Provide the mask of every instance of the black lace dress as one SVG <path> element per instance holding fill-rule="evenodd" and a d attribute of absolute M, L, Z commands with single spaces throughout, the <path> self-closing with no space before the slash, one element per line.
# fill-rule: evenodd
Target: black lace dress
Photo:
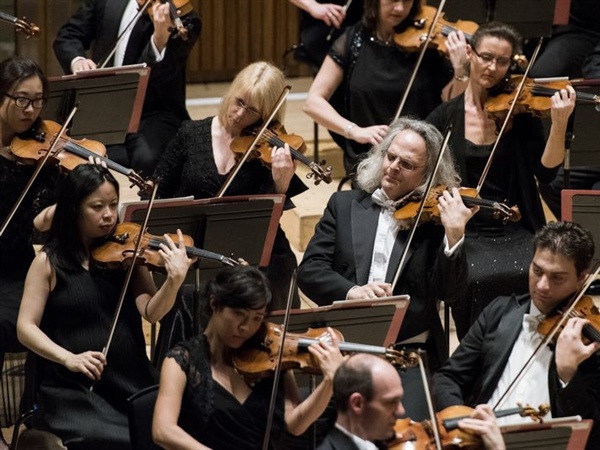
<path fill-rule="evenodd" d="M 54 199 L 54 191 L 57 180 L 54 169 L 49 168 L 41 173 L 13 217 L 6 230 L 0 238 L 0 368 L 1 364 L 2 353 L 9 351 L 16 351 L 22 349 L 18 342 L 16 335 L 16 320 L 23 291 L 24 280 L 34 256 L 32 241 L 33 219 L 44 208 L 52 204 Z M 0 155 L 0 223 L 3 224 L 33 174 L 35 167 L 18 164 Z"/>
<path fill-rule="evenodd" d="M 34 427 L 57 434 L 69 449 L 130 449 L 127 410 L 127 398 L 142 389 L 157 383 L 158 374 L 147 358 L 141 318 L 133 298 L 129 295 L 124 302 L 101 379 L 89 391 L 90 381 L 81 374 L 70 372 L 64 366 L 39 358 L 35 361 L 39 386 L 37 396 L 39 411 L 34 417 Z M 123 270 L 97 270 L 69 272 L 56 268 L 57 284 L 47 300 L 41 328 L 55 343 L 75 353 L 91 350 L 101 351 L 106 344 L 125 274 Z"/>
<path fill-rule="evenodd" d="M 215 197 L 228 175 L 219 174 L 213 155 L 211 125 L 214 118 L 210 117 L 197 121 L 185 121 L 176 136 L 170 143 L 156 169 L 154 175 L 154 179 L 160 179 L 158 197 L 165 198 L 192 196 L 197 199 Z M 279 227 L 273 247 L 271 260 L 267 272 L 274 298 L 274 309 L 284 309 L 292 273 L 297 267 L 296 258 L 282 229 Z M 245 163 L 226 192 L 226 196 L 269 194 L 276 192 L 271 171 L 257 159 Z M 308 189 L 296 175 L 295 175 L 286 194 L 288 199 Z M 292 202 L 288 200 L 285 207 L 293 207 Z M 299 307 L 299 300 L 296 300 L 294 307 Z M 254 238 L 249 234 L 248 239 Z"/>
<path fill-rule="evenodd" d="M 187 381 L 178 424 L 196 440 L 211 448 L 221 450 L 254 450 L 261 449 L 265 432 L 273 379 L 269 378 L 256 383 L 252 388 L 252 392 L 243 404 L 211 377 L 210 349 L 203 333 L 187 341 L 176 345 L 166 356 L 175 359 L 185 373 Z M 271 437 L 272 445 L 277 441 L 285 427 L 283 412 L 283 394 L 280 388 L 276 404 Z"/>

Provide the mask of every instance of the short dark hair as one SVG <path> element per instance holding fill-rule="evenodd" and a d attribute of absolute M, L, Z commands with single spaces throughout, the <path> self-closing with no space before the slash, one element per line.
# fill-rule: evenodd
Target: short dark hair
<path fill-rule="evenodd" d="M 340 365 L 335 373 L 333 381 L 333 397 L 338 411 L 343 412 L 348 411 L 348 400 L 353 393 L 360 393 L 366 401 L 371 401 L 374 395 L 372 368 L 368 358 L 361 357 L 360 354 L 354 354 Z"/>
<path fill-rule="evenodd" d="M 362 21 L 364 26 L 371 31 L 375 31 L 379 17 L 380 4 L 381 0 L 364 0 Z M 412 21 L 422 9 L 421 0 L 414 0 L 411 10 L 408 16 L 396 29 L 397 32 L 401 31 L 407 28 Z"/>
<path fill-rule="evenodd" d="M 486 37 L 495 37 L 499 39 L 504 40 L 510 43 L 512 47 L 512 56 L 516 55 L 521 53 L 521 48 L 522 38 L 518 31 L 513 27 L 507 24 L 493 21 L 481 25 L 471 37 L 470 42 L 471 47 L 476 50 L 482 39 Z"/>
<path fill-rule="evenodd" d="M 204 327 L 212 314 L 211 300 L 216 311 L 225 307 L 257 310 L 266 307 L 267 313 L 270 312 L 272 296 L 268 281 L 265 275 L 258 269 L 251 266 L 239 265 L 222 269 L 215 278 L 207 283 L 204 292 L 204 311 L 205 317 L 203 321 Z"/>
<path fill-rule="evenodd" d="M 592 234 L 577 223 L 562 221 L 548 223 L 536 233 L 533 241 L 534 253 L 538 250 L 548 250 L 555 254 L 558 254 L 570 259 L 574 262 L 577 274 L 579 275 L 590 268 L 591 263 L 595 250 L 595 246 Z"/>
<path fill-rule="evenodd" d="M 119 184 L 107 168 L 93 164 L 82 164 L 74 168 L 63 181 L 57 200 L 56 208 L 50 229 L 47 241 L 43 248 L 52 263 L 64 269 L 75 271 L 82 270 L 81 264 L 86 257 L 84 253 L 84 245 L 81 239 L 78 219 L 80 215 L 83 200 L 91 194 L 105 182 L 109 182 L 119 195 Z"/>
<path fill-rule="evenodd" d="M 20 56 L 14 56 L 0 62 L 0 98 L 3 98 L 15 84 L 35 76 L 39 77 L 42 83 L 44 98 L 47 98 L 48 92 L 48 82 L 44 73 L 38 64 L 32 60 L 28 58 Z"/>

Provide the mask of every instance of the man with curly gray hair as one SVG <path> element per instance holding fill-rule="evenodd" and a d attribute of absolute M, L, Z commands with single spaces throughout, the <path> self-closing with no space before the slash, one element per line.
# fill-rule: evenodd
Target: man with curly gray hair
<path fill-rule="evenodd" d="M 436 369 L 448 356 L 448 348 L 438 315 L 438 301 L 455 302 L 461 295 L 466 284 L 467 262 L 461 249 L 466 224 L 478 208 L 469 209 L 464 205 L 457 189 L 459 179 L 449 152 L 445 151 L 432 185 L 445 185 L 452 191 L 444 190 L 437 201 L 442 228 L 431 221 L 418 226 L 411 242 L 401 274 L 394 288 L 390 284 L 396 273 L 410 230 L 394 218 L 394 210 L 405 200 L 422 194 L 434 168 L 442 143 L 442 136 L 434 127 L 420 120 L 401 118 L 390 125 L 388 133 L 380 144 L 371 149 L 366 159 L 359 164 L 357 180 L 361 190 L 336 192 L 331 198 L 308 246 L 298 272 L 298 285 L 305 294 L 319 305 L 329 305 L 335 300 L 385 297 L 394 294 L 410 294 L 410 304 L 397 339 L 397 345 L 411 349 L 427 349 L 431 368 Z M 417 388 L 412 389 L 410 369 L 403 377 L 407 394 L 405 404 L 408 414 L 414 420 L 423 420 L 426 415 L 425 398 L 414 399 Z M 415 382 L 420 383 L 416 373 Z"/>

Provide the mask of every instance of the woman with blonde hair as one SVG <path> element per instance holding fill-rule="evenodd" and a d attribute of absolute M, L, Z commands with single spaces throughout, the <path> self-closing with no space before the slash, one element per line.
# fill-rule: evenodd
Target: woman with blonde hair
<path fill-rule="evenodd" d="M 264 122 L 275 105 L 286 83 L 282 70 L 267 62 L 254 62 L 240 71 L 233 81 L 221 104 L 218 115 L 195 121 L 186 121 L 166 150 L 154 173 L 155 179 L 161 178 L 158 197 L 165 198 L 193 195 L 196 199 L 215 197 L 237 162 L 237 156 L 230 148 L 232 140 L 247 133 Z M 258 159 L 246 161 L 224 194 L 229 196 L 277 193 L 291 197 L 305 190 L 306 186 L 294 175 L 295 166 L 288 148 L 272 148 L 272 164 L 268 168 Z M 290 280 L 297 263 L 284 232 L 279 227 L 267 273 L 273 293 L 275 309 L 282 308 L 286 300 Z M 273 118 L 281 122 L 284 115 L 283 106 Z M 299 306 L 299 300 L 295 299 L 295 306 Z"/>

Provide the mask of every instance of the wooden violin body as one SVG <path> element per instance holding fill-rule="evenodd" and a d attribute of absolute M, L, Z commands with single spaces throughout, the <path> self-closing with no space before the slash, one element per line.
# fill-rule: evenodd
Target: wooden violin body
<path fill-rule="evenodd" d="M 394 35 L 394 40 L 397 45 L 407 51 L 415 52 L 420 50 L 423 43 L 426 39 L 434 18 L 437 11 L 435 7 L 423 5 L 421 12 L 415 18 L 410 26 L 402 32 Z M 461 30 L 465 35 L 468 40 L 479 27 L 478 23 L 462 20 L 451 22 L 445 19 L 443 13 L 439 18 L 431 37 L 430 43 L 430 47 L 434 48 L 444 55 L 448 55 L 448 51 L 445 43 L 448 35 L 453 31 Z"/>
<path fill-rule="evenodd" d="M 265 322 L 256 334 L 234 353 L 233 363 L 237 371 L 249 379 L 254 379 L 271 376 L 274 374 L 282 345 L 283 330 L 281 326 L 270 322 Z M 317 361 L 307 349 L 311 345 L 320 341 L 331 342 L 331 336 L 327 328 L 310 328 L 304 333 L 286 333 L 282 353 L 282 370 L 297 369 L 307 373 L 320 374 L 321 372 Z M 401 368 L 416 366 L 418 356 L 412 353 L 407 355 L 402 351 L 376 346 L 343 342 L 343 335 L 336 329 L 332 330 L 338 338 L 340 351 L 345 352 L 363 352 L 381 355 Z"/>
<path fill-rule="evenodd" d="M 63 135 L 58 143 L 54 148 L 53 154 L 49 156 L 49 163 L 56 165 L 65 171 L 69 172 L 79 165 L 89 163 L 89 157 L 98 158 L 106 164 L 107 168 L 114 170 L 124 175 L 142 191 L 147 192 L 152 189 L 152 185 L 141 177 L 134 171 L 106 158 L 106 147 L 100 142 L 87 139 L 76 140 L 67 136 Z M 52 146 L 62 127 L 56 122 L 45 120 L 36 132 L 35 139 L 23 139 L 16 137 L 11 141 L 10 152 L 22 163 L 35 165 L 44 158 Z"/>
<path fill-rule="evenodd" d="M 192 23 L 184 17 L 194 10 L 191 0 L 150 0 L 150 6 L 145 10 L 154 21 L 153 16 L 151 12 L 151 8 L 156 2 L 169 4 L 170 17 L 175 27 L 170 28 L 172 38 L 180 37 L 183 41 L 188 39 L 188 33 Z"/>
<path fill-rule="evenodd" d="M 558 91 L 572 84 L 567 80 L 556 80 L 552 81 L 536 80 L 528 78 L 525 82 L 524 86 L 515 106 L 514 114 L 526 113 L 531 114 L 537 117 L 549 117 L 552 104 L 551 97 Z M 516 90 L 523 78 L 522 75 L 512 75 L 500 88 L 500 92 L 495 95 L 490 96 L 486 101 L 484 107 L 491 117 L 495 119 L 504 119 L 511 105 L 515 100 Z M 577 101 L 582 101 L 595 104 L 600 107 L 600 97 L 596 95 L 584 92 L 576 91 Z"/>
<path fill-rule="evenodd" d="M 133 261 L 135 247 L 138 240 L 142 239 L 135 263 L 145 265 L 156 271 L 164 271 L 164 262 L 158 251 L 160 244 L 166 244 L 165 240 L 146 232 L 142 233 L 140 224 L 124 222 L 118 224 L 112 234 L 106 238 L 104 243 L 92 251 L 92 259 L 101 267 L 116 268 L 130 265 Z M 184 234 L 183 239 L 186 246 L 186 253 L 190 256 L 218 261 L 225 265 L 231 266 L 239 264 L 237 261 L 219 254 L 193 247 L 193 238 Z M 169 234 L 172 240 L 177 243 L 179 237 L 175 234 Z"/>
<path fill-rule="evenodd" d="M 459 191 L 466 206 L 478 206 L 493 209 L 495 217 L 504 221 L 516 221 L 520 220 L 521 216 L 517 207 L 509 207 L 502 203 L 478 198 L 476 189 L 460 187 Z M 425 223 L 431 220 L 440 221 L 440 213 L 438 207 L 438 199 L 446 188 L 446 186 L 437 186 L 432 188 L 424 203 L 423 211 L 418 225 Z M 411 226 L 416 219 L 422 200 L 413 200 L 409 198 L 408 201 L 398 208 L 394 213 L 394 219 L 401 221 L 412 221 Z"/>
<path fill-rule="evenodd" d="M 306 149 L 304 139 L 300 136 L 293 134 L 287 134 L 281 123 L 274 121 L 269 126 L 255 147 L 249 150 L 249 148 L 253 141 L 256 131 L 252 130 L 249 135 L 234 138 L 231 144 L 231 150 L 235 153 L 243 154 L 247 151 L 253 152 L 252 157 L 259 158 L 267 164 L 271 164 L 271 149 L 273 146 L 278 147 L 283 147 L 287 142 L 293 159 L 297 160 L 307 166 L 312 171 L 307 174 L 307 178 L 314 178 L 314 182 L 317 186 L 322 180 L 330 184 L 332 180 L 331 175 L 332 168 L 330 166 L 325 168 L 325 161 L 321 161 L 319 164 L 307 158 L 303 153 Z"/>
<path fill-rule="evenodd" d="M 584 295 L 579 300 L 568 316 L 568 318 L 580 318 L 587 319 L 590 323 L 585 325 L 582 330 L 583 337 L 587 345 L 591 342 L 600 342 L 600 313 L 593 300 L 590 296 Z M 555 327 L 560 326 L 560 330 L 556 330 L 560 332 L 566 323 L 566 319 L 559 325 L 564 314 L 561 310 L 555 313 L 547 315 L 539 324 L 537 330 L 540 334 L 547 336 L 553 331 Z M 556 333 L 554 341 L 560 333 Z"/>

